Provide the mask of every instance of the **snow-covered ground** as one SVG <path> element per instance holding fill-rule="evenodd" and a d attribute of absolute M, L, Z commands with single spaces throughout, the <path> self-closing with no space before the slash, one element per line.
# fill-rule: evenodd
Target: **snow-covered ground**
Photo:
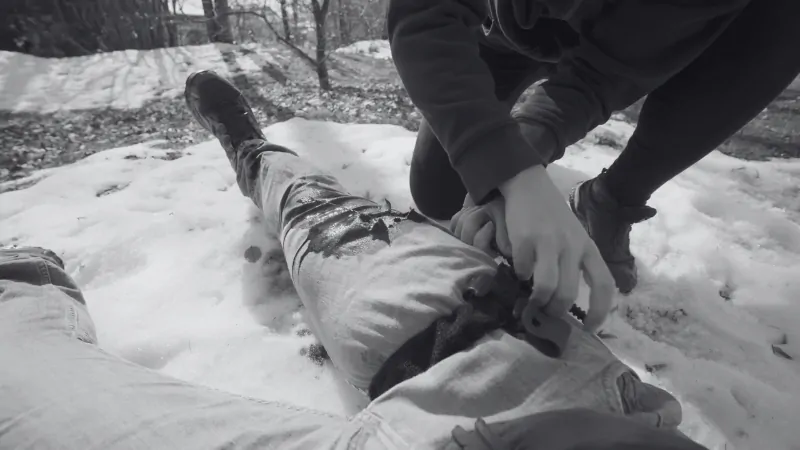
<path fill-rule="evenodd" d="M 277 0 L 229 0 L 229 6 L 233 9 L 256 9 L 269 8 L 275 11 L 280 11 L 280 2 Z M 203 16 L 204 12 L 202 4 L 202 0 L 177 0 L 174 4 L 178 12 L 186 14 Z M 291 4 L 287 4 L 287 9 L 291 12 Z"/>
<path fill-rule="evenodd" d="M 314 340 L 305 331 L 301 306 L 290 282 L 276 241 L 265 232 L 257 211 L 238 191 L 230 166 L 217 142 L 209 141 L 176 153 L 154 142 L 98 153 L 75 164 L 36 173 L 39 182 L 28 189 L 0 194 L 0 243 L 50 247 L 62 256 L 71 275 L 83 286 L 103 347 L 140 364 L 186 380 L 260 398 L 281 400 L 342 414 L 356 412 L 367 400 L 342 383 L 329 364 L 317 365 L 304 354 Z M 747 162 L 714 153 L 661 189 L 650 202 L 660 214 L 633 229 L 633 250 L 639 259 L 641 283 L 632 295 L 619 298 L 620 310 L 607 324 L 608 344 L 646 379 L 675 393 L 685 405 L 684 432 L 713 449 L 797 450 L 800 436 L 800 278 L 800 161 Z M 353 193 L 379 200 L 386 197 L 398 209 L 411 207 L 406 178 L 415 134 L 398 127 L 386 125 L 345 125 L 295 119 L 266 128 L 267 138 L 297 150 L 336 175 Z M 563 160 L 547 169 L 565 194 L 574 182 L 596 175 L 618 152 L 598 143 L 630 135 L 631 126 L 613 120 L 570 149 Z M 110 100 L 102 83 L 88 83 L 72 95 L 54 96 L 51 102 L 98 102 Z M 61 63 L 57 61 L 39 75 L 35 67 L 19 66 L 18 73 L 3 71 L 3 80 L 33 78 L 44 88 Z M 131 98 L 158 94 L 131 73 Z M 108 61 L 98 56 L 91 60 L 104 71 L 123 71 L 124 59 Z M 14 90 L 3 84 L 0 108 L 8 105 Z M 29 93 L 28 110 L 46 105 Z M 175 86 L 184 83 L 175 72 Z"/>
<path fill-rule="evenodd" d="M 223 59 L 223 52 L 235 49 L 234 45 L 222 44 L 168 48 L 149 51 L 126 50 L 75 58 L 43 58 L 12 52 L 0 51 L 0 110 L 43 112 L 49 112 L 110 106 L 116 108 L 138 108 L 149 100 L 164 97 L 173 97 L 181 93 L 188 74 L 199 69 L 212 69 L 225 76 L 243 72 L 260 73 L 263 62 L 281 63 L 280 56 L 269 52 L 260 52 L 246 58 L 236 58 L 236 63 L 232 65 Z"/>
<path fill-rule="evenodd" d="M 353 44 L 337 49 L 336 52 L 343 53 L 359 54 L 373 57 L 381 59 L 391 59 L 391 49 L 388 41 L 384 40 L 367 40 L 353 43 Z"/>
<path fill-rule="evenodd" d="M 159 49 L 147 51 L 127 50 L 74 58 L 42 58 L 14 52 L 0 51 L 0 109 L 19 112 L 54 112 L 102 107 L 125 108 L 138 108 L 152 99 L 173 97 L 181 93 L 187 76 L 195 70 L 212 69 L 225 76 L 242 74 L 270 76 L 261 69 L 266 65 L 282 69 L 299 60 L 285 47 L 270 48 L 258 45 L 207 44 L 203 45 Z M 391 59 L 388 41 L 360 41 L 335 51 L 341 54 L 357 54 L 379 59 Z M 301 62 L 302 68 L 311 73 L 311 69 Z M 295 71 L 288 70 L 289 78 Z M 332 70 L 332 76 L 337 77 L 336 71 Z"/>

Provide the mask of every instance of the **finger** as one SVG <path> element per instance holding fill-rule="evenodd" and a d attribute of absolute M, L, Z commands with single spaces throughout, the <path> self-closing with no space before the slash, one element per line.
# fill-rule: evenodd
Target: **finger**
<path fill-rule="evenodd" d="M 579 288 L 580 268 L 580 261 L 577 255 L 579 251 L 573 250 L 567 250 L 561 254 L 559 262 L 559 277 L 558 286 L 554 293 L 552 298 L 545 309 L 545 313 L 553 317 L 562 317 L 567 314 L 577 297 Z"/>
<path fill-rule="evenodd" d="M 465 222 L 469 220 L 472 213 L 473 215 L 474 209 L 472 208 L 466 208 L 461 211 L 458 222 L 456 223 L 453 231 L 456 237 L 461 237 L 462 230 Z"/>
<path fill-rule="evenodd" d="M 602 258 L 596 246 L 590 242 L 590 248 L 586 251 L 581 264 L 585 281 L 590 288 L 589 309 L 586 319 L 584 323 L 584 327 L 587 331 L 596 332 L 605 321 L 613 306 L 614 294 L 615 286 L 613 278 L 605 262 Z"/>
<path fill-rule="evenodd" d="M 491 219 L 494 223 L 495 227 L 495 244 L 502 255 L 507 257 L 512 255 L 512 247 L 508 233 L 504 209 L 501 207 L 494 209 L 491 214 Z"/>
<path fill-rule="evenodd" d="M 495 226 L 492 221 L 488 221 L 476 234 L 472 245 L 491 255 L 496 253 L 492 247 L 492 242 L 495 235 Z"/>
<path fill-rule="evenodd" d="M 471 245 L 474 245 L 475 236 L 486 223 L 491 221 L 489 215 L 482 209 L 476 210 L 462 221 L 463 224 L 459 235 L 462 241 Z"/>
<path fill-rule="evenodd" d="M 533 271 L 535 259 L 535 253 L 534 242 L 530 238 L 516 237 L 510 234 L 509 236 L 511 243 L 513 263 L 514 269 L 517 276 L 520 280 L 529 280 L 533 275 Z"/>
<path fill-rule="evenodd" d="M 450 221 L 449 228 L 450 232 L 457 235 L 456 232 L 456 228 L 461 220 L 461 218 L 464 213 L 466 209 L 467 208 L 463 208 L 457 212 L 451 219 Z"/>
<path fill-rule="evenodd" d="M 533 284 L 532 301 L 541 308 L 547 306 L 551 299 L 559 284 L 559 255 L 555 245 L 551 242 L 542 242 L 536 247 L 535 258 L 535 263 L 533 273 Z"/>

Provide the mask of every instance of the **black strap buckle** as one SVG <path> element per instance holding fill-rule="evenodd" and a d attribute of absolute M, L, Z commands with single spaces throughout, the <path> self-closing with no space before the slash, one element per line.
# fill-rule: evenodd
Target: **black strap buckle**
<path fill-rule="evenodd" d="M 517 337 L 523 337 L 528 342 L 548 357 L 559 358 L 565 350 L 572 331 L 572 326 L 566 320 L 546 315 L 543 311 L 533 308 L 528 308 L 532 291 L 533 281 L 519 281 L 510 264 L 504 262 L 499 265 L 495 276 L 487 287 L 487 281 L 479 281 L 468 288 L 465 297 L 468 301 L 477 297 L 486 297 L 487 300 L 500 303 L 501 309 L 511 312 L 510 317 L 506 316 L 504 329 Z M 585 317 L 585 313 L 574 304 L 570 311 L 577 319 L 582 321 Z"/>

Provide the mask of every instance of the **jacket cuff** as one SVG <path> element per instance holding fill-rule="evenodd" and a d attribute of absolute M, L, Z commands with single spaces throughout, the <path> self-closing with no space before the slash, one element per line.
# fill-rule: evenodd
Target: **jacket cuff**
<path fill-rule="evenodd" d="M 460 157 L 453 163 L 453 167 L 459 174 L 472 199 L 478 204 L 484 204 L 498 194 L 495 190 L 499 185 L 531 166 L 544 164 L 544 160 L 524 138 L 517 123 L 513 122 L 481 135 L 460 152 Z"/>
<path fill-rule="evenodd" d="M 542 159 L 545 166 L 552 162 L 561 158 L 564 154 L 564 150 L 557 137 L 547 126 L 533 120 L 523 117 L 514 117 L 519 123 L 521 133 L 523 137 L 531 147 L 535 149 Z"/>

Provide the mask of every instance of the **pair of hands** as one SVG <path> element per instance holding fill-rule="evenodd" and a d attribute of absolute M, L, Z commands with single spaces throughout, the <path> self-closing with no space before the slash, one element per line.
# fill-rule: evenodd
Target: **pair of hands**
<path fill-rule="evenodd" d="M 591 289 L 588 314 L 584 324 L 587 331 L 596 332 L 612 309 L 615 286 L 613 278 L 598 249 L 565 201 L 543 166 L 534 166 L 523 171 L 499 187 L 503 195 L 484 205 L 475 206 L 468 195 L 463 209 L 451 219 L 451 231 L 464 242 L 482 249 L 490 254 L 498 251 L 504 256 L 513 258 L 516 274 L 521 279 L 534 279 L 532 299 L 523 313 L 523 320 L 530 319 L 539 308 L 552 317 L 561 317 L 568 313 L 578 294 L 580 274 Z"/>

